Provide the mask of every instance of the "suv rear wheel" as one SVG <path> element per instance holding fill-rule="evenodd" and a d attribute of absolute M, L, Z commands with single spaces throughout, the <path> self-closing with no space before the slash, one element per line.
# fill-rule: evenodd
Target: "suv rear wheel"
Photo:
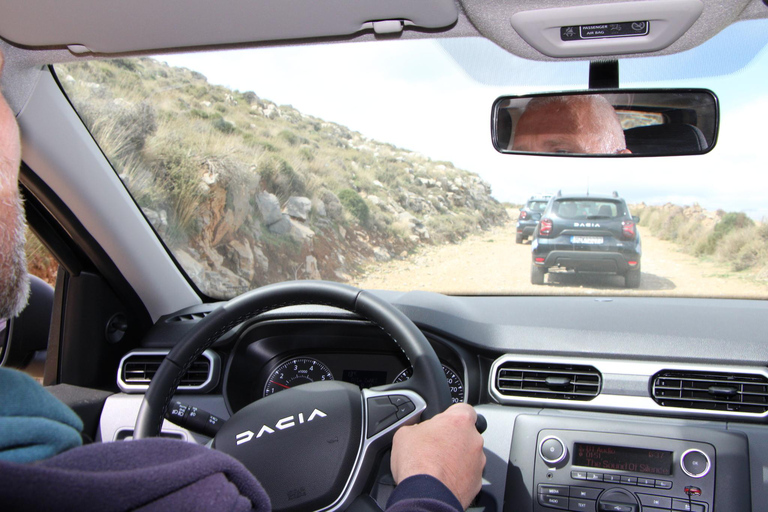
<path fill-rule="evenodd" d="M 523 242 L 523 238 L 522 234 L 516 234 L 516 244 L 520 244 Z"/>
<path fill-rule="evenodd" d="M 625 275 L 625 284 L 626 288 L 638 288 L 640 285 L 641 277 L 641 273 L 640 269 L 632 269 L 627 271 Z"/>
<path fill-rule="evenodd" d="M 531 270 L 531 283 L 535 285 L 544 285 L 544 277 L 546 273 L 544 269 L 539 267 L 532 263 Z"/>

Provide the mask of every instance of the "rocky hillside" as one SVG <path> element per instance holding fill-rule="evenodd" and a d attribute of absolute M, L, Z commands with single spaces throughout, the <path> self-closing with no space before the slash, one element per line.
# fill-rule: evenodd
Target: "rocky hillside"
<path fill-rule="evenodd" d="M 263 284 L 290 279 L 350 280 L 365 263 L 407 257 L 417 246 L 460 241 L 465 235 L 508 221 L 506 210 L 492 197 L 490 186 L 476 175 L 407 150 L 369 139 L 343 126 L 306 115 L 290 106 L 279 106 L 250 92 L 241 92 L 209 84 L 203 74 L 173 67 L 149 58 L 125 60 L 79 62 L 55 67 L 60 80 L 85 122 L 156 230 L 203 292 L 218 298 L 230 297 Z"/>

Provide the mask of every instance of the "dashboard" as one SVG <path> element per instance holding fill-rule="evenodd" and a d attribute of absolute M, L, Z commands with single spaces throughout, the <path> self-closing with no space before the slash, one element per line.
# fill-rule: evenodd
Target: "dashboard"
<path fill-rule="evenodd" d="M 564 297 L 448 297 L 436 294 L 381 292 L 420 327 L 442 362 L 454 399 L 471 403 L 489 424 L 484 436 L 487 460 L 483 489 L 473 505 L 478 511 L 535 512 L 574 510 L 629 512 L 658 512 L 664 510 L 692 510 L 700 512 L 762 510 L 760 503 L 768 503 L 768 380 L 767 307 L 763 302 L 722 300 Z M 216 385 L 179 392 L 178 398 L 226 418 L 252 402 L 309 380 L 342 380 L 366 387 L 390 383 L 407 375 L 408 361 L 384 332 L 352 314 L 322 306 L 297 306 L 269 312 L 225 335 L 214 347 L 220 374 Z M 131 428 L 141 400 L 140 390 L 130 389 L 107 400 L 101 426 L 102 439 L 117 439 Z M 175 321 L 176 316 L 161 320 L 145 343 L 148 349 L 161 350 L 193 325 Z M 372 495 L 383 504 L 393 486 L 385 466 L 374 479 Z M 677 380 L 686 383 L 701 376 L 724 380 L 674 395 L 676 372 L 689 372 Z M 208 440 L 166 422 L 163 432 L 202 444 Z M 178 315 L 193 317 L 201 311 L 181 311 Z M 518 387 L 529 396 L 515 395 Z"/>

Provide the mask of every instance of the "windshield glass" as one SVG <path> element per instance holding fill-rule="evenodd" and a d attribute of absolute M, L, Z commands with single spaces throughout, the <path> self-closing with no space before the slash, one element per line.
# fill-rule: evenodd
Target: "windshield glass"
<path fill-rule="evenodd" d="M 617 159 L 556 158 L 498 154 L 492 147 L 489 126 L 490 105 L 501 95 L 587 89 L 589 62 L 531 62 L 509 55 L 484 39 L 415 40 L 268 48 L 67 63 L 54 67 L 63 89 L 133 197 L 186 274 L 202 293 L 221 300 L 269 283 L 297 279 L 326 279 L 368 288 L 432 291 L 466 295 L 515 294 L 621 294 L 743 297 L 768 297 L 768 235 L 763 120 L 768 117 L 766 21 L 735 24 L 697 49 L 673 56 L 621 60 L 622 87 L 707 87 L 720 97 L 721 129 L 715 150 L 703 156 Z M 540 248 L 539 219 L 517 222 L 530 196 L 558 192 L 610 196 L 615 190 L 630 210 L 622 213 L 616 202 L 589 203 L 579 218 L 621 215 L 636 216 L 631 228 L 633 267 L 627 268 L 616 249 L 595 242 L 586 249 L 620 261 L 612 272 L 583 272 L 562 262 L 578 260 L 582 246 L 559 247 L 574 252 L 560 263 L 546 255 L 544 287 L 532 275 L 532 252 Z M 651 117 L 638 120 L 633 112 L 618 112 L 628 127 L 659 122 Z M 549 279 L 558 272 L 579 274 L 572 280 Z M 641 272 L 639 287 L 631 286 L 629 272 Z M 530 202 L 531 211 L 542 212 L 547 203 Z"/>

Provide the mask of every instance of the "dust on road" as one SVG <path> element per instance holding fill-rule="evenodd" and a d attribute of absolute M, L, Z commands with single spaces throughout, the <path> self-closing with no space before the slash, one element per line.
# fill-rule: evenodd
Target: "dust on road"
<path fill-rule="evenodd" d="M 624 287 L 624 277 L 580 274 L 548 274 L 543 287 L 530 284 L 531 243 L 515 244 L 515 219 L 506 224 L 469 237 L 458 244 L 426 247 L 404 260 L 394 260 L 373 265 L 353 284 L 361 288 L 399 290 L 424 290 L 456 295 L 539 295 L 543 294 L 566 295 L 637 295 L 707 297 L 765 298 L 768 294 L 768 286 L 731 273 L 726 267 L 703 261 L 681 252 L 675 244 L 655 238 L 645 228 L 639 228 L 643 247 L 641 284 L 639 289 L 629 290 Z"/>

